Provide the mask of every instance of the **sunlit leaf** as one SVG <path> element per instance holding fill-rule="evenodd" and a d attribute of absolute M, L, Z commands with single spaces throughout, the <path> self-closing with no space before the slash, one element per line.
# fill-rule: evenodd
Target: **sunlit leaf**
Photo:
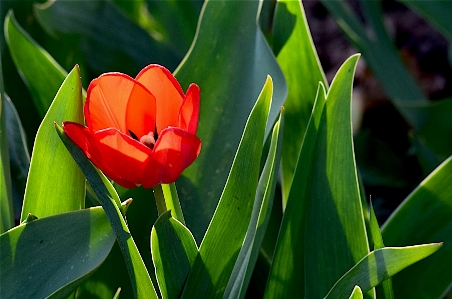
<path fill-rule="evenodd" d="M 28 213 L 32 213 L 39 218 L 63 212 L 84 208 L 85 188 L 85 179 L 82 173 L 60 140 L 54 129 L 53 123 L 68 120 L 83 123 L 81 84 L 78 65 L 70 73 L 63 83 L 39 128 L 35 141 L 25 193 L 21 219 L 25 219 Z"/>
<path fill-rule="evenodd" d="M 38 219 L 14 228 L 0 236 L 0 251 L 2 252 L 0 262 L 0 279 L 2 283 L 0 290 L 0 298 L 44 298 L 58 291 L 66 285 L 71 283 L 94 271 L 103 261 L 111 250 L 115 240 L 113 232 L 102 208 L 97 208 L 75 211 Z M 72 289 L 65 288 L 67 295 L 77 286 L 72 283 Z"/>
<path fill-rule="evenodd" d="M 217 298 L 222 297 L 241 247 L 245 236 L 252 212 L 256 191 L 258 185 L 259 169 L 266 125 L 272 99 L 273 84 L 269 76 L 249 117 L 226 184 L 215 213 L 200 247 L 199 252 L 186 283 L 182 298 Z"/>
<path fill-rule="evenodd" d="M 198 25 L 197 34 L 190 50 L 175 73 L 184 90 L 193 82 L 197 83 L 201 90 L 201 103 L 199 127 L 197 134 L 202 141 L 202 148 L 199 158 L 184 173 L 177 183 L 181 203 L 187 225 L 193 233 L 197 242 L 201 240 L 212 216 L 225 183 L 248 116 L 268 75 L 272 76 L 274 83 L 274 98 L 265 135 L 269 134 L 287 94 L 287 88 L 281 71 L 257 24 L 257 20 L 262 1 L 205 1 Z"/>
<path fill-rule="evenodd" d="M 387 247 L 371 252 L 345 274 L 333 287 L 324 299 L 346 298 L 351 292 L 355 285 L 359 285 L 363 292 L 369 290 L 383 281 L 388 278 L 414 263 L 432 254 L 441 248 L 442 244 L 439 243 L 435 244 L 429 244 L 397 248 L 391 247 Z M 404 298 L 412 298 L 408 296 L 403 295 Z"/>
<path fill-rule="evenodd" d="M 279 167 L 279 163 L 281 155 L 282 135 L 284 124 L 284 110 L 281 110 L 281 115 L 274 127 L 269 151 L 264 168 L 260 177 L 258 187 L 251 217 L 246 236 L 231 275 L 223 298 L 244 298 L 254 269 L 270 218 Z"/>
<path fill-rule="evenodd" d="M 325 295 L 336 281 L 357 262 L 369 252 L 354 158 L 353 149 L 350 108 L 352 84 L 355 67 L 359 56 L 355 55 L 348 59 L 339 70 L 326 96 L 323 85 L 319 86 L 317 98 L 301 149 L 295 174 L 281 226 L 268 283 L 264 298 L 284 298 L 294 297 L 304 293 L 307 298 L 319 298 Z"/>
<path fill-rule="evenodd" d="M 359 286 L 355 286 L 351 295 L 349 298 L 350 299 L 361 299 L 363 298 L 363 294 L 361 288 Z"/>
<path fill-rule="evenodd" d="M 277 3 L 275 15 L 273 36 L 274 42 L 273 47 L 279 64 L 284 74 L 288 87 L 288 96 L 284 104 L 285 110 L 285 120 L 287 128 L 284 132 L 282 162 L 281 163 L 282 186 L 285 204 L 289 192 L 302 142 L 304 135 L 311 113 L 317 90 L 318 84 L 320 81 L 327 87 L 327 83 L 315 49 L 301 1 L 292 1 L 282 0 Z"/>

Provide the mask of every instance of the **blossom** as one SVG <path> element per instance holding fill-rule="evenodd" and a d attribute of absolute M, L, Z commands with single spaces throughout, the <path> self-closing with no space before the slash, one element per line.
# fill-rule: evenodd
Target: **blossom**
<path fill-rule="evenodd" d="M 132 188 L 140 184 L 146 189 L 162 183 L 172 183 L 180 176 L 184 169 L 191 165 L 198 156 L 201 148 L 201 141 L 196 135 L 198 123 L 200 103 L 200 91 L 198 86 L 192 82 L 185 95 L 176 78 L 164 67 L 154 64 L 146 67 L 134 78 L 121 73 L 106 73 L 93 80 L 88 88 L 84 111 L 87 126 L 72 122 L 63 122 L 64 132 L 84 153 L 93 163 L 109 177 L 123 187 Z"/>

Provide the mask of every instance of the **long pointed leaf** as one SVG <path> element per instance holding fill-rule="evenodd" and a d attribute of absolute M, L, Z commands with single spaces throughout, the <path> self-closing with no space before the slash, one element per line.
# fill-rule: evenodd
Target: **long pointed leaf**
<path fill-rule="evenodd" d="M 320 85 L 312 116 L 305 135 L 282 223 L 268 283 L 264 298 L 280 298 L 297 296 L 304 293 L 306 298 L 318 298 L 324 296 L 335 282 L 358 261 L 369 252 L 356 171 L 353 150 L 350 108 L 353 76 L 358 57 L 357 54 L 348 59 L 339 70 L 325 99 L 323 85 Z"/>
<path fill-rule="evenodd" d="M 59 87 L 66 77 L 67 73 L 45 50 L 38 45 L 33 40 L 19 25 L 15 19 L 11 10 L 6 17 L 4 27 L 6 40 L 13 59 L 33 99 L 35 105 L 41 117 L 45 115 Z"/>
<path fill-rule="evenodd" d="M 56 130 L 63 143 L 78 165 L 83 172 L 94 191 L 106 214 L 112 228 L 115 233 L 117 240 L 122 252 L 128 271 L 135 297 L 139 299 L 146 298 L 158 298 L 155 290 L 142 258 L 132 237 L 123 216 L 123 211 L 119 203 L 119 198 L 115 190 L 109 181 L 101 174 L 97 170 L 83 153 L 64 133 L 61 127 L 56 124 Z"/>
<path fill-rule="evenodd" d="M 222 297 L 235 263 L 238 254 L 243 242 L 251 215 L 258 182 L 259 168 L 264 139 L 265 129 L 271 104 L 273 87 L 271 78 L 267 77 L 264 87 L 249 117 L 226 184 L 213 218 L 200 247 L 199 252 L 187 281 L 182 298 L 217 298 Z"/>
<path fill-rule="evenodd" d="M 261 246 L 267 227 L 270 218 L 279 167 L 279 162 L 281 157 L 282 133 L 284 125 L 284 111 L 282 108 L 280 117 L 274 127 L 269 151 L 264 168 L 260 177 L 252 214 L 245 239 L 231 275 L 223 298 L 244 298 L 246 292 L 258 257 Z"/>
<path fill-rule="evenodd" d="M 68 211 L 84 208 L 85 188 L 85 179 L 80 170 L 55 133 L 53 123 L 69 120 L 81 123 L 83 120 L 81 86 L 80 73 L 77 65 L 64 81 L 38 130 L 35 141 L 25 193 L 21 218 L 22 222 L 30 212 L 39 218 Z"/>

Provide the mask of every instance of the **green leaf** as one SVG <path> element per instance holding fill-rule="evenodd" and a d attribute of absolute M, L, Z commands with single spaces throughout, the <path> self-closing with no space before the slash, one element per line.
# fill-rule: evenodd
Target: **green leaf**
<path fill-rule="evenodd" d="M 441 242 L 436 244 L 429 244 L 397 248 L 388 247 L 376 250 L 370 253 L 346 273 L 333 287 L 324 299 L 346 298 L 355 285 L 359 285 L 363 291 L 369 290 L 388 278 L 414 263 L 430 255 L 442 247 Z M 413 298 L 404 296 L 401 298 Z"/>
<path fill-rule="evenodd" d="M 78 147 L 67 137 L 59 126 L 55 124 L 57 133 L 72 156 L 83 172 L 95 193 L 105 212 L 121 249 L 128 271 L 135 297 L 139 299 L 144 298 L 158 298 L 148 272 L 142 259 L 124 218 L 118 196 L 115 190 L 111 184 L 91 163 Z"/>
<path fill-rule="evenodd" d="M 319 82 L 322 82 L 326 87 L 328 85 L 315 49 L 301 1 L 295 1 L 279 0 L 276 7 L 273 33 L 274 41 L 274 50 L 277 56 L 277 60 L 285 76 L 288 86 L 288 95 L 284 104 L 285 110 L 285 122 L 288 129 L 284 130 L 283 149 L 281 169 L 284 205 L 286 203 L 302 142 L 311 113 Z"/>
<path fill-rule="evenodd" d="M 0 61 L 0 218 L 1 216 L 0 225 L 0 234 L 14 226 L 14 211 L 12 197 L 12 190 L 10 166 L 10 162 L 6 121 L 6 105 L 8 105 L 3 86 L 3 75 Z"/>
<path fill-rule="evenodd" d="M 115 238 L 104 212 L 101 207 L 82 210 L 60 214 L 35 220 L 25 225 L 20 225 L 0 236 L 0 249 L 1 253 L 0 266 L 0 279 L 2 283 L 0 290 L 0 298 L 44 298 L 56 292 L 67 284 L 71 283 L 80 278 L 93 272 L 105 259 L 114 244 Z"/>
<path fill-rule="evenodd" d="M 88 1 L 90 2 L 76 1 L 49 1 L 35 4 L 34 13 L 39 23 L 50 35 L 76 44 L 85 56 L 88 64 L 97 72 L 102 72 L 106 70 L 113 70 L 135 75 L 143 67 L 151 62 L 163 64 L 170 69 L 174 69 L 180 61 L 182 56 L 178 57 L 173 50 L 159 42 L 115 7 L 112 1 L 100 0 Z M 112 30 L 112 28 L 119 28 L 122 30 Z"/>
<path fill-rule="evenodd" d="M 22 78 L 27 86 L 36 107 L 41 117 L 45 115 L 51 103 L 61 84 L 68 73 L 58 65 L 56 61 L 27 34 L 19 25 L 15 19 L 12 11 L 9 11 L 5 19 L 5 23 L 4 27 L 6 40 L 12 57 L 17 68 Z"/>
<path fill-rule="evenodd" d="M 277 176 L 279 169 L 279 162 L 281 157 L 282 133 L 284 125 L 284 111 L 282 108 L 280 116 L 273 129 L 270 148 L 258 185 L 252 213 L 245 239 L 241 248 L 227 286 L 223 298 L 244 298 L 254 269 L 270 218 L 276 186 Z"/>
<path fill-rule="evenodd" d="M 369 252 L 355 164 L 353 150 L 351 119 L 351 94 L 354 71 L 359 55 L 355 55 L 348 59 L 339 70 L 325 99 L 323 84 L 319 86 L 317 98 L 301 149 L 295 174 L 279 234 L 268 283 L 265 293 L 265 298 L 290 298 L 304 293 L 307 298 L 319 298 L 325 295 L 331 287 L 344 273 Z"/>
<path fill-rule="evenodd" d="M 355 286 L 351 295 L 349 298 L 350 299 L 361 299 L 363 298 L 363 294 L 361 288 L 359 286 Z"/>
<path fill-rule="evenodd" d="M 193 264 L 198 253 L 198 249 L 195 241 L 190 231 L 177 220 L 171 217 L 170 210 L 160 216 L 151 231 L 151 243 L 152 257 L 155 266 L 157 279 L 159 284 L 160 291 L 163 298 L 180 298 L 186 280 Z"/>
<path fill-rule="evenodd" d="M 24 220 L 28 213 L 32 213 L 39 218 L 68 211 L 84 208 L 85 188 L 85 178 L 68 152 L 55 133 L 53 122 L 69 121 L 83 123 L 81 85 L 79 69 L 77 65 L 69 74 L 63 83 L 39 128 L 36 136 L 24 198 L 21 220 Z"/>
<path fill-rule="evenodd" d="M 381 233 L 375 213 L 371 201 L 369 210 L 370 218 L 369 222 L 370 226 L 371 235 L 374 246 L 374 250 L 380 249 L 385 247 L 383 241 Z M 378 298 L 393 299 L 394 297 L 392 285 L 392 280 L 393 279 L 389 278 L 381 283 L 382 295 Z"/>
<path fill-rule="evenodd" d="M 184 90 L 192 81 L 200 85 L 201 93 L 200 121 L 197 136 L 203 141 L 201 153 L 198 158 L 184 173 L 177 183 L 179 195 L 186 222 L 198 242 L 203 236 L 212 216 L 225 183 L 248 116 L 259 94 L 268 74 L 273 78 L 275 87 L 272 106 L 266 132 L 268 136 L 286 97 L 287 89 L 283 75 L 257 24 L 257 19 L 262 2 L 258 1 L 205 1 L 201 15 L 195 39 L 190 50 L 175 73 Z"/>
<path fill-rule="evenodd" d="M 186 283 L 182 298 L 217 298 L 222 297 L 244 239 L 250 219 L 258 183 L 259 169 L 264 139 L 265 127 L 268 118 L 272 96 L 273 87 L 271 78 L 267 77 L 264 87 L 249 117 L 226 184 L 214 215 L 200 247 L 199 252 Z"/>
<path fill-rule="evenodd" d="M 390 217 L 382 228 L 382 234 L 386 245 L 393 246 L 400 246 L 441 241 L 445 244 L 439 252 L 430 258 L 411 267 L 393 278 L 393 285 L 395 298 L 441 298 L 452 282 L 452 274 L 449 270 L 449 266 L 452 262 L 452 228 L 449 224 L 452 217 L 452 212 L 450 208 L 452 201 L 452 158 L 449 158 L 444 162 L 421 183 L 405 200 Z"/>
<path fill-rule="evenodd" d="M 5 95 L 5 107 L 6 131 L 8 139 L 8 145 L 12 180 L 13 200 L 15 207 L 15 213 L 20 213 L 29 168 L 30 162 L 30 157 L 27 146 L 27 140 L 24 129 L 17 111 L 13 103 L 7 95 Z"/>

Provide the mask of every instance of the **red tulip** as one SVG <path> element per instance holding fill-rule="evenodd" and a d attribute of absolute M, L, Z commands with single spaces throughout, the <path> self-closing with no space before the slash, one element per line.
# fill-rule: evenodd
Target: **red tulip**
<path fill-rule="evenodd" d="M 106 73 L 93 80 L 89 85 L 84 111 L 87 127 L 74 122 L 63 122 L 63 128 L 66 134 L 85 154 L 91 161 L 109 177 L 123 187 L 132 188 L 140 184 L 147 189 L 162 183 L 173 183 L 181 174 L 198 156 L 201 148 L 201 141 L 196 135 L 198 123 L 200 103 L 200 90 L 196 84 L 191 84 L 185 95 L 179 83 L 167 69 L 158 65 L 148 65 L 134 79 L 122 73 Z"/>

